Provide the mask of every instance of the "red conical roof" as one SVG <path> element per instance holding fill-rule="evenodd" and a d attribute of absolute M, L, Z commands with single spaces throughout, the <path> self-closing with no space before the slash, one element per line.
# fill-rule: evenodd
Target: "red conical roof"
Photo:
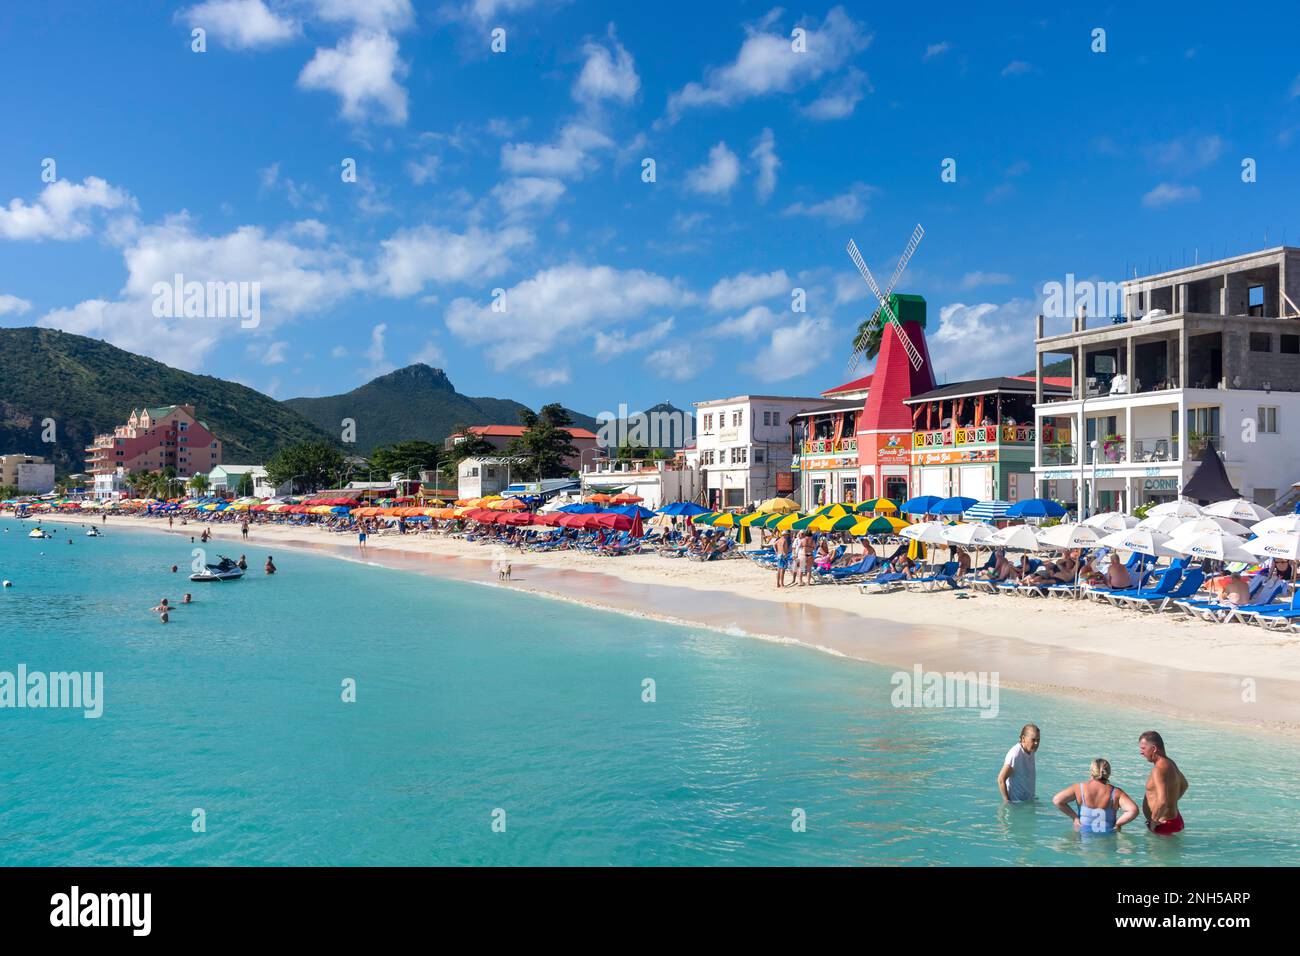
<path fill-rule="evenodd" d="M 880 349 L 872 375 L 871 388 L 866 400 L 863 418 L 858 424 L 858 431 L 887 430 L 912 430 L 912 412 L 904 403 L 905 399 L 933 390 L 936 386 L 924 333 L 924 328 L 919 322 L 905 322 L 903 326 L 907 336 L 923 358 L 920 368 L 913 368 L 904 344 L 899 339 L 898 325 L 891 321 L 886 321 L 882 332 Z"/>

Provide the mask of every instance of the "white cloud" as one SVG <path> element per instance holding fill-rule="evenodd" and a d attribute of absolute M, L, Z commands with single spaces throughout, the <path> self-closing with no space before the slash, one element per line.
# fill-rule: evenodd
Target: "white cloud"
<path fill-rule="evenodd" d="M 385 352 L 385 335 L 387 327 L 387 323 L 378 323 L 371 329 L 371 344 L 361 355 L 375 365 L 383 363 Z"/>
<path fill-rule="evenodd" d="M 635 97 L 640 87 L 640 80 L 632 57 L 623 45 L 611 36 L 612 49 L 596 41 L 589 41 L 582 47 L 586 59 L 572 90 L 574 99 L 584 103 L 595 104 L 607 99 L 627 104 Z"/>
<path fill-rule="evenodd" d="M 524 228 L 513 226 L 494 232 L 472 228 L 462 234 L 434 226 L 427 225 L 400 231 L 382 242 L 376 270 L 376 283 L 388 295 L 403 297 L 419 293 L 427 283 L 461 282 L 473 278 L 489 278 L 501 274 L 510 263 L 509 255 L 513 250 L 532 244 L 533 234 Z"/>
<path fill-rule="evenodd" d="M 543 212 L 553 207 L 566 190 L 565 184 L 556 179 L 540 177 L 516 177 L 499 184 L 490 191 L 507 215 L 517 215 L 536 212 Z"/>
<path fill-rule="evenodd" d="M 1006 303 L 950 304 L 940 308 L 938 328 L 929 331 L 926 342 L 937 374 L 951 372 L 963 380 L 1017 374 L 1032 365 L 1034 329 L 1038 306 L 1031 300 L 1014 299 Z"/>
<path fill-rule="evenodd" d="M 933 44 L 927 45 L 922 61 L 928 61 L 934 58 L 942 55 L 950 50 L 953 45 L 948 41 L 943 41 Z"/>
<path fill-rule="evenodd" d="M 91 220 L 95 211 L 116 210 L 135 210 L 135 200 L 126 192 L 111 185 L 99 177 L 89 176 L 79 184 L 66 180 L 58 180 L 45 186 L 35 203 L 29 204 L 16 197 L 6 207 L 0 207 L 0 238 L 18 240 L 71 240 L 84 238 L 92 233 Z"/>
<path fill-rule="evenodd" d="M 574 348 L 579 340 L 614 323 L 640 317 L 650 310 L 668 308 L 690 300 L 675 280 L 641 270 L 620 270 L 609 267 L 572 264 L 543 270 L 506 291 L 508 335 L 496 338 L 485 349 L 496 370 L 502 371 L 536 359 L 559 346 Z M 482 341 L 483 328 L 501 324 L 502 317 L 481 300 L 461 298 L 452 301 L 444 317 L 449 329 L 458 336 L 472 342 Z"/>
<path fill-rule="evenodd" d="M 1144 148 L 1144 153 L 1150 161 L 1157 165 L 1169 168 L 1179 173 L 1187 173 L 1207 167 L 1216 161 L 1223 152 L 1224 142 L 1220 136 L 1212 134 L 1193 138 L 1181 137 L 1149 145 Z"/>
<path fill-rule="evenodd" d="M 758 174 L 755 184 L 756 195 L 760 202 L 766 202 L 775 190 L 777 179 L 777 172 L 781 164 L 775 150 L 774 136 L 770 128 L 765 128 L 749 157 L 758 166 Z"/>
<path fill-rule="evenodd" d="M 832 333 L 830 322 L 805 316 L 796 324 L 779 326 L 772 331 L 769 342 L 756 356 L 753 365 L 755 373 L 762 381 L 775 382 L 803 375 L 825 364 L 831 355 Z"/>
<path fill-rule="evenodd" d="M 168 365 L 190 371 L 199 371 L 206 356 L 229 328 L 195 319 L 168 323 L 153 317 L 149 300 L 136 299 L 111 302 L 100 298 L 84 301 L 72 307 L 50 311 L 37 322 L 39 326 L 102 339 L 122 348 L 150 356 Z"/>
<path fill-rule="evenodd" d="M 711 350 L 683 343 L 656 350 L 645 357 L 643 365 L 662 378 L 678 381 L 686 381 L 696 376 L 711 364 L 713 360 Z"/>
<path fill-rule="evenodd" d="M 819 120 L 830 120 L 841 119 L 851 115 L 862 98 L 865 90 L 869 90 L 869 84 L 865 73 L 852 67 L 843 77 L 827 86 L 820 96 L 813 102 L 803 109 L 803 113 L 811 118 Z"/>
<path fill-rule="evenodd" d="M 847 192 L 814 204 L 806 204 L 802 202 L 793 203 L 784 210 L 784 215 L 822 218 L 833 223 L 846 223 L 861 220 L 867 212 L 867 201 L 874 192 L 874 188 L 860 182 L 854 184 Z"/>
<path fill-rule="evenodd" d="M 324 211 L 328 204 L 324 197 L 319 195 L 308 185 L 299 183 L 292 179 L 280 174 L 280 165 L 278 162 L 258 171 L 262 191 L 272 191 L 281 193 L 289 204 L 295 208 L 306 208 L 316 212 Z"/>
<path fill-rule="evenodd" d="M 1014 281 L 1010 275 L 998 272 L 973 271 L 965 274 L 960 283 L 960 288 L 966 290 L 989 285 L 1008 284 Z"/>
<path fill-rule="evenodd" d="M 776 327 L 779 321 L 778 315 L 765 305 L 756 305 L 739 315 L 711 325 L 709 332 L 710 337 L 725 338 L 737 338 L 751 340 Z"/>
<path fill-rule="evenodd" d="M 470 0 L 465 5 L 454 11 L 461 19 L 482 24 L 502 14 L 510 14 L 522 12 L 539 4 L 542 0 Z"/>
<path fill-rule="evenodd" d="M 1296 78 L 1292 83 L 1290 87 L 1289 94 L 1291 98 L 1295 98 L 1300 97 L 1300 74 Z"/>
<path fill-rule="evenodd" d="M 354 122 L 363 122 L 372 118 L 380 122 L 403 124 L 407 118 L 407 92 L 398 80 L 408 72 L 408 66 L 400 59 L 397 41 L 389 33 L 362 31 L 340 41 L 333 49 L 317 48 L 314 56 L 299 74 L 298 84 L 302 89 L 334 92 L 342 101 L 342 117 Z"/>
<path fill-rule="evenodd" d="M 421 350 L 411 356 L 411 363 L 421 363 L 440 368 L 445 368 L 446 358 L 442 350 L 433 342 L 427 342 Z"/>
<path fill-rule="evenodd" d="M 0 294 L 0 316 L 5 315 L 20 315 L 24 314 L 30 310 L 32 305 L 30 301 L 18 297 L 10 294 Z"/>
<path fill-rule="evenodd" d="M 501 153 L 501 167 L 510 174 L 579 178 L 592 168 L 593 164 L 589 154 L 597 150 L 610 148 L 614 144 L 606 135 L 593 127 L 577 123 L 572 123 L 565 126 L 554 144 L 508 143 L 503 145 Z"/>
<path fill-rule="evenodd" d="M 1001 72 L 1002 77 L 1021 75 L 1028 73 L 1032 70 L 1032 66 L 1028 63 L 1024 61 L 1014 60 L 1007 65 Z"/>
<path fill-rule="evenodd" d="M 292 40 L 299 33 L 299 27 L 293 20 L 273 13 L 262 0 L 208 0 L 185 10 L 181 14 L 191 28 L 200 27 L 222 44 L 233 49 L 252 49 L 269 47 Z"/>
<path fill-rule="evenodd" d="M 408 27 L 413 23 L 414 17 L 410 0 L 310 0 L 317 16 L 324 21 L 381 31 L 399 31 Z"/>
<path fill-rule="evenodd" d="M 740 164 L 737 157 L 724 142 L 719 142 L 710 151 L 706 163 L 688 172 L 686 179 L 686 187 L 696 193 L 715 195 L 728 193 L 738 180 L 740 172 Z"/>
<path fill-rule="evenodd" d="M 794 52 L 790 33 L 771 29 L 775 18 L 770 15 L 758 24 L 746 28 L 747 35 L 734 61 L 722 67 L 708 69 L 703 82 L 692 82 L 670 96 L 667 109 L 669 119 L 675 120 L 686 110 L 703 107 L 729 107 L 750 99 L 775 93 L 790 92 L 839 69 L 856 53 L 866 48 L 872 38 L 838 6 L 828 12 L 820 27 L 806 26 L 806 52 Z"/>
<path fill-rule="evenodd" d="M 718 311 L 742 309 L 753 304 L 779 295 L 788 294 L 791 288 L 791 280 L 783 269 L 763 274 L 742 273 L 719 280 L 710 291 L 708 298 L 709 306 Z"/>
<path fill-rule="evenodd" d="M 594 351 L 596 358 L 606 361 L 630 351 L 641 351 L 664 338 L 674 327 L 675 319 L 670 317 L 632 334 L 628 334 L 621 330 L 609 332 L 597 331 L 594 338 Z"/>
<path fill-rule="evenodd" d="M 272 365 L 281 364 L 287 361 L 286 351 L 289 346 L 289 341 L 274 341 L 268 346 L 261 344 L 250 345 L 247 351 L 250 357 L 255 359 L 265 365 Z"/>
<path fill-rule="evenodd" d="M 1184 186 L 1168 183 L 1160 183 L 1142 197 L 1142 205 L 1152 209 L 1167 205 L 1181 202 L 1196 201 L 1200 198 L 1199 188 L 1192 186 Z"/>
<path fill-rule="evenodd" d="M 405 163 L 405 169 L 408 176 L 415 185 L 424 185 L 435 181 L 441 164 L 440 156 L 432 154 L 426 154 Z"/>

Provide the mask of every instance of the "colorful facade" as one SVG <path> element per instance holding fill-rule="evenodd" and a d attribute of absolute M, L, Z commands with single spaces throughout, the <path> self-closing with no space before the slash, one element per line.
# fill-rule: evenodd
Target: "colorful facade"
<path fill-rule="evenodd" d="M 869 375 L 822 392 L 823 402 L 802 409 L 790 419 L 792 490 L 806 509 L 834 502 L 856 502 L 859 498 L 859 464 L 857 426 L 873 378 Z"/>
<path fill-rule="evenodd" d="M 189 477 L 197 473 L 207 473 L 221 463 L 221 444 L 205 423 L 197 419 L 194 405 L 173 405 L 133 410 L 126 424 L 115 428 L 112 433 L 98 436 L 86 450 L 88 472 L 95 475 L 98 483 L 100 477 L 137 471 L 157 472 L 172 467 L 178 477 Z"/>

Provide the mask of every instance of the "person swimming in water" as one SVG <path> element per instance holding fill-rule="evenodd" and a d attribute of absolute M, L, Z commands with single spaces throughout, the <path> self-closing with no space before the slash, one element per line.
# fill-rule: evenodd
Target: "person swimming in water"
<path fill-rule="evenodd" d="M 265 573 L 272 576 L 277 570 L 274 564 L 271 556 L 268 556 L 265 567 Z"/>
<path fill-rule="evenodd" d="M 237 563 L 238 567 L 242 570 L 247 570 L 247 566 L 248 567 L 245 555 L 241 555 L 241 556 Z"/>
<path fill-rule="evenodd" d="M 1017 744 L 1008 751 L 997 779 L 998 789 L 1005 802 L 1026 802 L 1034 800 L 1036 787 L 1035 755 L 1041 741 L 1041 732 L 1037 725 L 1030 723 L 1023 727 Z"/>
<path fill-rule="evenodd" d="M 1090 780 L 1064 789 L 1053 798 L 1054 805 L 1074 821 L 1074 828 L 1080 832 L 1097 833 L 1118 833 L 1124 825 L 1136 818 L 1139 812 L 1138 806 L 1126 792 L 1110 783 L 1111 765 L 1103 757 L 1092 760 L 1090 768 Z M 1078 813 L 1069 805 L 1076 801 L 1078 805 Z"/>
<path fill-rule="evenodd" d="M 188 592 L 184 594 L 182 601 L 183 604 L 188 604 L 192 603 L 192 595 Z"/>
<path fill-rule="evenodd" d="M 1189 787 L 1187 780 L 1175 763 L 1167 755 L 1162 737 L 1157 731 L 1146 731 L 1139 737 L 1139 750 L 1143 758 L 1154 765 L 1147 780 L 1142 809 L 1149 830 L 1160 835 L 1172 835 L 1184 830 L 1184 822 L 1177 804 Z"/>
<path fill-rule="evenodd" d="M 169 619 L 169 612 L 171 609 L 168 598 L 161 598 L 159 604 L 149 610 L 160 615 L 161 623 L 168 623 Z"/>

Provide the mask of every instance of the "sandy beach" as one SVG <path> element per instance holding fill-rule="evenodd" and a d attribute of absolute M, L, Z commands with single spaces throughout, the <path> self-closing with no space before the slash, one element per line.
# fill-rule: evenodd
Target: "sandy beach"
<path fill-rule="evenodd" d="M 526 591 L 616 611 L 806 646 L 820 651 L 899 668 L 999 672 L 1002 685 L 1078 698 L 1101 699 L 1180 717 L 1273 732 L 1300 734 L 1300 634 L 1237 624 L 1217 625 L 1178 614 L 1141 614 L 1093 602 L 949 591 L 863 595 L 853 586 L 820 585 L 776 591 L 773 575 L 743 558 L 705 563 L 646 554 L 606 557 L 580 552 L 500 552 L 512 565 L 512 581 L 501 585 L 492 564 L 496 549 L 448 537 L 410 534 L 372 537 L 363 556 L 353 534 L 334 534 L 311 527 L 254 524 L 248 542 L 241 542 L 238 525 L 193 523 L 168 529 L 166 519 L 118 517 L 99 527 L 106 531 L 152 529 L 188 538 L 209 526 L 214 532 L 213 553 L 246 554 L 253 574 L 272 552 L 281 570 L 292 573 L 292 561 L 277 552 L 301 548 L 368 563 Z M 43 524 L 91 525 L 89 519 L 48 516 Z"/>

